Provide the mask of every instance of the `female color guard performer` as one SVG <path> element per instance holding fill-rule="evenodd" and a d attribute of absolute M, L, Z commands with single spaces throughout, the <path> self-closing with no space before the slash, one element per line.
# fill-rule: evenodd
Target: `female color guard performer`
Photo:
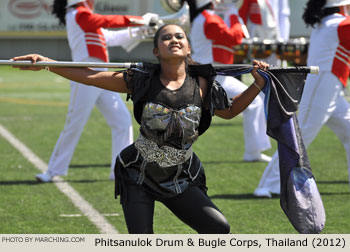
<path fill-rule="evenodd" d="M 191 47 L 184 31 L 179 25 L 163 25 L 155 34 L 153 54 L 159 59 L 159 64 L 145 65 L 142 69 L 136 68 L 121 72 L 109 72 L 97 71 L 87 68 L 49 67 L 50 71 L 77 82 L 116 92 L 127 93 L 132 98 L 134 105 L 134 115 L 136 120 L 140 125 L 140 135 L 137 140 L 122 151 L 117 158 L 115 171 L 116 181 L 116 196 L 120 196 L 125 218 L 129 233 L 153 233 L 153 217 L 155 201 L 160 201 L 181 220 L 199 233 L 230 233 L 230 226 L 224 216 L 208 197 L 203 166 L 198 158 L 193 152 L 191 147 L 197 138 L 206 131 L 210 124 L 213 115 L 226 119 L 231 119 L 240 113 L 253 101 L 265 84 L 264 78 L 258 73 L 258 69 L 266 70 L 269 65 L 259 61 L 254 61 L 251 74 L 255 80 L 244 92 L 233 98 L 232 103 L 228 98 L 223 88 L 215 82 L 216 73 L 212 65 L 193 65 L 190 57 Z M 51 61 L 45 57 L 34 54 L 12 58 L 14 60 Z M 19 67 L 22 69 L 39 70 L 44 68 L 36 65 L 27 67 Z"/>

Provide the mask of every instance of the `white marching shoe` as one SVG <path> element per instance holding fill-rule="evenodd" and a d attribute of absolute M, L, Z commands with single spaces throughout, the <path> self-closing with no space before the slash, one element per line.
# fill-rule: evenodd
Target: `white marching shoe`
<path fill-rule="evenodd" d="M 243 158 L 245 162 L 269 162 L 273 159 L 271 157 L 262 153 L 259 153 L 255 155 L 245 154 L 244 153 L 244 158 Z"/>
<path fill-rule="evenodd" d="M 256 188 L 253 194 L 254 194 L 254 196 L 258 197 L 271 198 L 272 196 L 270 192 L 267 188 Z"/>
<path fill-rule="evenodd" d="M 259 197 L 271 198 L 274 194 L 275 196 L 280 195 L 280 190 L 276 188 L 274 189 L 269 189 L 265 187 L 266 188 L 261 187 L 257 187 L 259 188 L 256 188 L 253 194 L 254 196 Z"/>
<path fill-rule="evenodd" d="M 47 171 L 43 173 L 41 173 L 36 175 L 35 178 L 40 182 L 46 183 L 47 182 L 51 182 L 53 178 L 54 177 L 50 175 L 48 171 Z"/>

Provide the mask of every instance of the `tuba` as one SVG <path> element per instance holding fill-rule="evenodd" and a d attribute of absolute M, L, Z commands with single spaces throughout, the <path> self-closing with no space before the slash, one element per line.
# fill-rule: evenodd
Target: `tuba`
<path fill-rule="evenodd" d="M 178 12 L 181 8 L 183 4 L 185 1 L 181 0 L 161 0 L 161 4 L 163 8 L 167 11 L 171 13 L 176 12 Z"/>
<path fill-rule="evenodd" d="M 190 27 L 190 23 L 189 6 L 187 2 L 186 1 L 176 0 L 161 0 L 162 5 L 164 9 L 168 11 L 168 12 L 175 11 L 175 13 L 165 16 L 159 18 L 160 22 L 160 26 L 166 24 L 176 24 L 180 26 L 187 32 L 189 31 Z"/>
<path fill-rule="evenodd" d="M 137 24 L 141 24 L 141 26 L 133 27 L 129 27 L 126 29 L 122 29 L 118 31 L 122 40 L 122 47 L 128 52 L 132 51 L 140 43 L 144 41 L 148 41 L 152 40 L 158 28 L 165 24 L 176 24 L 180 26 L 187 32 L 190 30 L 190 21 L 189 6 L 187 2 L 180 0 L 161 0 L 161 4 L 165 10 L 172 13 L 168 15 L 159 17 L 159 15 L 152 13 L 148 13 L 143 16 L 143 20 L 138 19 L 130 20 L 133 23 Z"/>
<path fill-rule="evenodd" d="M 153 38 L 158 28 L 165 24 L 176 24 L 180 26 L 187 32 L 188 32 L 190 28 L 190 24 L 189 7 L 187 3 L 180 0 L 161 0 L 161 3 L 164 9 L 169 12 L 176 12 L 165 16 L 160 17 L 156 14 L 148 13 L 143 16 L 145 21 L 142 26 L 136 27 L 129 27 L 129 34 L 130 38 L 138 40 L 149 40 Z"/>

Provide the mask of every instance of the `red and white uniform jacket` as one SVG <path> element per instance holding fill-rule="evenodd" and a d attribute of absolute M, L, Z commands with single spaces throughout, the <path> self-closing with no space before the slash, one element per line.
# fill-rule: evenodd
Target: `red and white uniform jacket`
<path fill-rule="evenodd" d="M 238 20 L 230 27 L 228 27 L 220 16 L 214 14 L 214 11 L 210 10 L 205 10 L 194 19 L 191 27 L 190 38 L 193 51 L 192 58 L 198 62 L 204 64 L 216 62 L 224 64 L 233 64 L 234 57 L 233 52 L 233 46 L 236 45 L 241 44 L 244 36 L 241 25 Z"/>
<path fill-rule="evenodd" d="M 258 0 L 243 0 L 245 1 L 241 1 L 241 5 L 236 7 L 240 10 L 238 12 L 240 16 L 243 20 L 246 25 L 249 19 L 253 24 L 261 25 L 262 23 L 262 19 L 260 9 L 258 2 Z"/>
<path fill-rule="evenodd" d="M 307 61 L 309 66 L 318 65 L 321 71 L 331 71 L 339 79 L 342 84 L 346 87 L 349 75 L 350 63 L 350 17 L 347 17 L 340 14 L 334 14 L 324 18 L 317 28 L 313 29 L 310 38 L 310 46 L 308 52 L 308 59 Z"/>
<path fill-rule="evenodd" d="M 90 9 L 84 6 L 78 6 L 80 7 L 67 9 L 66 18 L 66 24 L 68 41 L 71 49 L 73 61 L 83 61 L 89 57 L 93 57 L 102 60 L 104 63 L 109 61 L 107 46 L 112 46 L 117 38 L 112 34 L 115 34 L 102 28 L 115 28 L 133 26 L 130 21 L 131 18 L 140 19 L 141 17 L 134 16 L 114 15 L 101 15 L 93 13 Z"/>
<path fill-rule="evenodd" d="M 236 3 L 232 4 L 231 8 L 237 8 L 239 15 L 247 26 L 251 37 L 257 37 L 261 39 L 279 39 L 288 40 L 290 32 L 290 19 L 289 21 L 290 11 L 289 4 L 288 0 L 241 0 Z M 225 20 L 228 24 L 229 20 L 230 13 L 225 13 Z M 232 15 L 236 15 L 234 12 Z"/>

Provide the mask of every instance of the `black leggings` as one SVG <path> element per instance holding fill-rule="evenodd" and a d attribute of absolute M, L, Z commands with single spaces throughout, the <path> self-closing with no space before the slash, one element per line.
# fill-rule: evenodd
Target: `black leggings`
<path fill-rule="evenodd" d="M 130 184 L 126 184 L 125 188 L 127 195 L 127 201 L 122 204 L 123 209 L 129 234 L 140 234 L 153 233 L 153 226 L 154 204 L 155 200 L 162 202 L 170 210 L 181 220 L 199 233 L 204 234 L 230 233 L 230 227 L 226 219 L 205 193 L 195 186 L 188 188 L 184 193 L 172 198 L 158 198 L 148 193 L 135 185 Z"/>

